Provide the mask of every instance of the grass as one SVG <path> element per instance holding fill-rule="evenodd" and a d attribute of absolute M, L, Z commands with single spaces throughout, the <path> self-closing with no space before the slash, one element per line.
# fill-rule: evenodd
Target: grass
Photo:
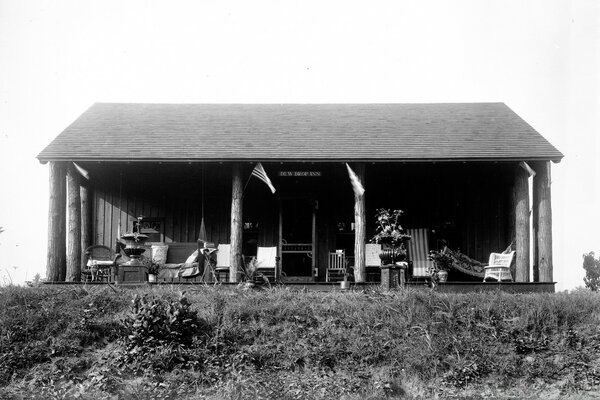
<path fill-rule="evenodd" d="M 193 399 L 246 398 L 319 399 L 323 398 L 370 399 L 388 398 L 407 399 L 449 398 L 593 398 L 600 385 L 600 294 L 581 290 L 571 293 L 516 295 L 506 294 L 440 294 L 428 291 L 369 292 L 299 292 L 284 288 L 257 291 L 230 290 L 208 287 L 186 288 L 189 307 L 179 302 L 179 289 L 166 287 L 148 289 L 70 288 L 25 288 L 10 286 L 0 288 L 0 398 L 176 398 Z M 137 312 L 131 312 L 132 300 L 139 295 Z"/>

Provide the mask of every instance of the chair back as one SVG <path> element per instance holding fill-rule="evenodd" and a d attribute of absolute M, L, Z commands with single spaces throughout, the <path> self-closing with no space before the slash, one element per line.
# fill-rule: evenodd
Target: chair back
<path fill-rule="evenodd" d="M 329 255 L 329 260 L 328 269 L 333 270 L 340 270 L 345 269 L 345 252 L 343 251 L 338 251 L 334 252 L 330 252 Z"/>
<path fill-rule="evenodd" d="M 231 266 L 230 257 L 230 253 L 231 245 L 229 244 L 219 244 L 218 247 L 216 266 L 218 268 L 228 268 Z"/>
<path fill-rule="evenodd" d="M 412 264 L 412 277 L 429 277 L 428 271 L 433 265 L 433 261 L 428 259 L 429 254 L 428 229 L 426 228 L 415 228 L 413 229 L 407 229 L 406 233 L 412 237 L 408 243 L 408 257 Z"/>
<path fill-rule="evenodd" d="M 88 260 L 103 261 L 113 261 L 115 256 L 114 251 L 110 248 L 106 246 L 102 245 L 94 245 L 89 247 L 85 250 L 85 254 L 88 256 Z"/>
<path fill-rule="evenodd" d="M 257 254 L 256 259 L 258 268 L 265 269 L 269 268 L 276 269 L 277 265 L 277 247 L 257 247 Z"/>
<path fill-rule="evenodd" d="M 515 251 L 512 251 L 506 254 L 502 253 L 491 253 L 489 258 L 488 267 L 496 267 L 509 268 L 515 255 Z"/>

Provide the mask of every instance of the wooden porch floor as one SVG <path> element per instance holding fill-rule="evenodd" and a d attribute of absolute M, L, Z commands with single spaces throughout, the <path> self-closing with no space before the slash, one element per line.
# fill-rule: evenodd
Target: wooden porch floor
<path fill-rule="evenodd" d="M 463 293 L 492 292 L 499 291 L 509 293 L 555 293 L 555 282 L 504 282 L 500 283 L 492 282 L 448 282 L 440 283 L 434 290 L 443 293 Z M 380 283 L 350 283 L 350 289 L 342 290 L 339 282 L 333 283 L 326 283 L 322 282 L 312 283 L 291 282 L 276 286 L 301 291 L 320 291 L 324 292 L 341 291 L 381 290 Z M 155 283 L 141 282 L 130 282 L 126 283 L 110 284 L 115 286 L 124 288 L 150 286 L 213 286 L 221 288 L 225 290 L 233 290 L 239 285 L 235 283 L 217 283 L 219 284 L 196 282 L 159 282 Z M 109 284 L 105 282 L 45 282 L 44 285 L 82 285 L 99 286 Z M 431 288 L 423 283 L 417 283 L 409 282 L 403 287 L 415 290 L 431 290 Z"/>

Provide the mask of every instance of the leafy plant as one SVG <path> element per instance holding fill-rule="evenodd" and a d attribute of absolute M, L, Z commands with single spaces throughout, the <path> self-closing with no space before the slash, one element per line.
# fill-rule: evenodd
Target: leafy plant
<path fill-rule="evenodd" d="M 410 235 L 405 234 L 403 229 L 399 222 L 400 218 L 403 214 L 403 210 L 391 210 L 382 208 L 377 210 L 375 217 L 376 219 L 376 233 L 370 241 L 379 244 L 388 245 L 392 247 L 403 246 L 411 238 Z"/>
<path fill-rule="evenodd" d="M 451 269 L 453 261 L 452 257 L 443 249 L 439 251 L 431 250 L 428 256 L 429 260 L 433 261 L 434 265 L 435 271 L 448 271 Z"/>
<path fill-rule="evenodd" d="M 161 268 L 161 265 L 157 263 L 153 262 L 151 262 L 149 266 L 146 267 L 147 271 L 148 274 L 157 275 L 159 272 Z"/>
<path fill-rule="evenodd" d="M 598 291 L 600 288 L 600 258 L 598 259 L 595 258 L 595 254 L 592 250 L 592 252 L 583 255 L 583 267 L 586 271 L 586 275 L 584 278 L 584 282 L 587 288 L 591 289 L 593 291 Z"/>
<path fill-rule="evenodd" d="M 197 312 L 191 310 L 191 304 L 183 292 L 177 301 L 169 301 L 157 298 L 149 299 L 147 295 L 134 297 L 131 309 L 132 314 L 122 321 L 125 331 L 123 341 L 125 353 L 122 360 L 124 365 L 129 364 L 129 368 L 135 369 L 151 368 L 155 370 L 170 370 L 176 365 L 186 361 L 182 351 L 191 346 L 197 336 L 205 334 L 207 324 L 197 316 Z"/>
<path fill-rule="evenodd" d="M 256 257 L 252 257 L 248 263 L 243 264 L 243 274 L 242 279 L 247 282 L 257 282 L 258 278 L 262 278 L 266 283 L 269 283 L 267 278 L 264 274 L 259 271 L 258 264 Z"/>

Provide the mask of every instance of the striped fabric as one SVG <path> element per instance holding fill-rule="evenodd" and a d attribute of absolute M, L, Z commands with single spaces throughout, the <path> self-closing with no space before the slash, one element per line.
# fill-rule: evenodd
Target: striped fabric
<path fill-rule="evenodd" d="M 254 176 L 258 178 L 268 185 L 268 186 L 272 192 L 274 194 L 276 190 L 272 184 L 271 181 L 267 175 L 261 163 L 260 162 L 256 164 L 256 165 L 252 172 L 252 176 Z"/>
<path fill-rule="evenodd" d="M 408 243 L 408 257 L 413 266 L 412 277 L 426 277 L 430 275 L 427 272 L 428 268 L 433 267 L 433 261 L 428 260 L 429 247 L 428 238 L 428 229 L 424 228 L 416 228 L 412 229 L 407 229 L 406 233 L 411 236 L 411 240 Z"/>

